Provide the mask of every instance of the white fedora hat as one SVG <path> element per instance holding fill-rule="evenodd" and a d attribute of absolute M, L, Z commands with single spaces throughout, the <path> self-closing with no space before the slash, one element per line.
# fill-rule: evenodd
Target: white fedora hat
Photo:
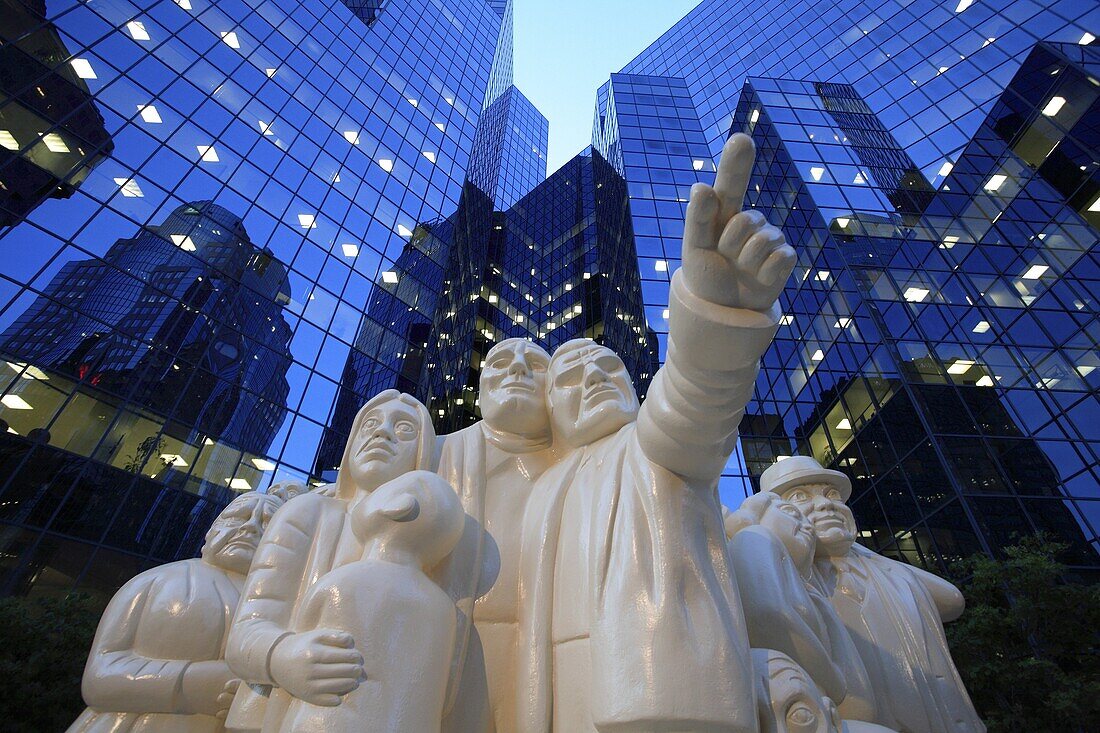
<path fill-rule="evenodd" d="M 816 483 L 827 484 L 834 487 L 840 492 L 842 500 L 846 502 L 851 495 L 852 487 L 850 479 L 841 472 L 825 468 L 813 458 L 808 456 L 792 456 L 775 463 L 766 469 L 760 477 L 761 490 L 778 494 L 782 494 L 794 486 Z"/>

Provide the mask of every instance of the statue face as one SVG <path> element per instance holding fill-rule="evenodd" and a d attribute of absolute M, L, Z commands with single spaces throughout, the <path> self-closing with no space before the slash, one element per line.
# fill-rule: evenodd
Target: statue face
<path fill-rule="evenodd" d="M 777 536 L 787 549 L 796 565 L 811 561 L 815 550 L 816 538 L 812 523 L 795 505 L 780 497 L 769 505 L 761 521 L 761 525 L 769 529 Z"/>
<path fill-rule="evenodd" d="M 846 554 L 855 540 L 856 528 L 854 517 L 851 511 L 843 501 L 840 492 L 833 486 L 826 484 L 805 484 L 790 488 L 783 495 L 784 499 L 794 504 L 810 521 L 817 539 L 817 556 L 837 556 Z"/>
<path fill-rule="evenodd" d="M 761 733 L 838 733 L 841 729 L 840 717 L 834 702 L 822 693 L 801 667 L 787 656 L 768 650 L 753 650 L 754 663 L 761 663 L 761 652 L 767 655 L 766 668 L 766 700 L 758 700 L 760 707 Z"/>
<path fill-rule="evenodd" d="M 546 403 L 546 375 L 549 357 L 544 350 L 527 340 L 515 339 L 502 343 L 490 350 L 480 376 L 480 405 L 483 418 L 494 429 L 527 437 L 547 436 L 551 430 Z"/>
<path fill-rule="evenodd" d="M 549 400 L 554 432 L 572 446 L 583 446 L 611 434 L 636 419 L 639 405 L 629 373 L 619 356 L 609 349 L 595 344 L 568 353 L 551 364 Z"/>
<path fill-rule="evenodd" d="M 349 467 L 354 484 L 360 491 L 371 491 L 386 482 L 416 468 L 421 428 L 418 415 L 411 408 L 396 400 L 384 403 L 368 411 L 361 422 L 358 433 L 351 438 L 354 443 L 350 456 Z"/>
<path fill-rule="evenodd" d="M 226 507 L 213 523 L 208 531 L 201 554 L 204 561 L 229 572 L 247 574 L 259 542 L 271 518 L 282 503 L 277 497 L 251 492 L 237 498 Z"/>

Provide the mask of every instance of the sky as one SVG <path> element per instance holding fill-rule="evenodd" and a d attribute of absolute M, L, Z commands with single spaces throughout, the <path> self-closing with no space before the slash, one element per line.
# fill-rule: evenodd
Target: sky
<path fill-rule="evenodd" d="M 698 4 L 700 0 L 514 0 L 514 83 L 549 120 L 548 175 L 590 144 L 596 89 Z"/>

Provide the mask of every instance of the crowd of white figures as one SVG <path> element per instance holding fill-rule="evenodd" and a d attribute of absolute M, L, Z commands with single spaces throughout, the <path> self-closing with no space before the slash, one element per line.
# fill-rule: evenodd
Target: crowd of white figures
<path fill-rule="evenodd" d="M 958 589 L 936 577 L 858 546 L 847 477 L 804 457 L 791 457 L 764 472 L 761 491 L 731 514 L 719 502 L 716 482 L 733 449 L 761 356 L 773 337 L 781 314 L 776 303 L 796 254 L 758 212 L 740 210 L 755 154 L 750 139 L 735 135 L 725 148 L 714 186 L 693 187 L 685 223 L 683 266 L 671 280 L 668 353 L 641 406 L 623 362 L 614 352 L 590 340 L 567 341 L 551 355 L 527 340 L 503 340 L 486 355 L 480 381 L 481 423 L 437 439 L 426 408 L 408 395 L 389 390 L 371 399 L 356 416 L 335 483 L 310 492 L 283 484 L 236 498 L 213 524 L 200 557 L 150 569 L 120 589 L 103 616 L 87 665 L 83 689 L 88 708 L 70 731 L 472 733 L 839 733 L 977 733 L 984 730 L 949 656 L 942 625 L 963 611 Z"/>

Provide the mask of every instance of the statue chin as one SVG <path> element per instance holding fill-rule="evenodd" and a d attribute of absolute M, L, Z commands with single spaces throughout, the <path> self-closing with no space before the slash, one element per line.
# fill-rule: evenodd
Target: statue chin
<path fill-rule="evenodd" d="M 531 392 L 499 390 L 504 394 L 495 394 L 490 398 L 483 397 L 481 402 L 482 416 L 486 423 L 495 430 L 515 434 L 529 439 L 549 435 L 549 418 L 544 401 L 540 394 Z"/>
<path fill-rule="evenodd" d="M 350 466 L 351 470 L 351 476 L 357 488 L 362 491 L 370 491 L 403 474 L 405 470 L 404 466 L 395 465 L 395 462 L 386 462 L 375 460 L 371 460 L 361 464 L 353 462 Z"/>
<path fill-rule="evenodd" d="M 606 401 L 589 410 L 582 409 L 582 413 L 570 430 L 565 433 L 568 441 L 571 445 L 580 446 L 587 445 L 614 433 L 635 419 L 637 411 L 619 401 Z"/>

